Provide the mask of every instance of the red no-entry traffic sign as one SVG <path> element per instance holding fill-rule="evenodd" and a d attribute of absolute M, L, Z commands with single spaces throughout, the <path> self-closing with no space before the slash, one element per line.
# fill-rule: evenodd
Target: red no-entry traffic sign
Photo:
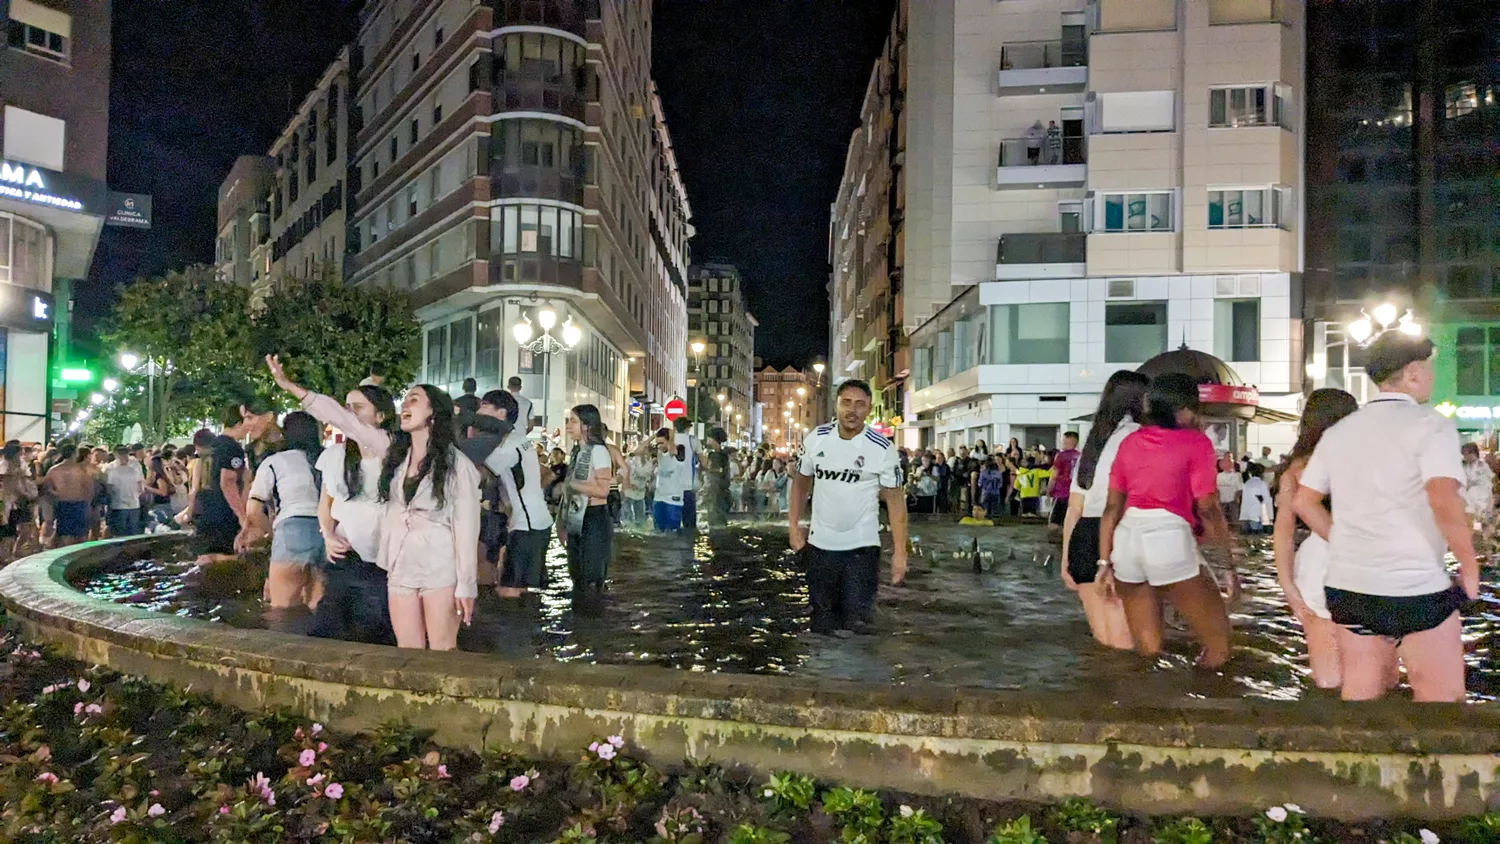
<path fill-rule="evenodd" d="M 663 414 L 667 420 L 674 420 L 678 418 L 683 417 L 687 414 L 687 408 L 685 402 L 677 398 L 673 398 L 664 405 Z"/>

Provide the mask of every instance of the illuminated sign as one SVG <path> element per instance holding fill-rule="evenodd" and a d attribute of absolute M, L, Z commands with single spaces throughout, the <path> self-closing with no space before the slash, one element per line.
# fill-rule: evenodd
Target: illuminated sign
<path fill-rule="evenodd" d="M 1500 420 L 1500 405 L 1490 406 L 1459 406 L 1449 402 L 1443 402 L 1433 408 L 1446 417 L 1464 420 Z"/>
<path fill-rule="evenodd" d="M 1217 384 L 1201 384 L 1197 387 L 1200 402 L 1207 403 L 1246 405 L 1254 407 L 1258 405 L 1258 388 L 1251 386 L 1236 386 Z"/>
<path fill-rule="evenodd" d="M 49 293 L 17 285 L 0 283 L 0 326 L 12 329 L 45 333 L 51 331 L 54 308 L 53 296 Z"/>
<path fill-rule="evenodd" d="M 106 193 L 102 183 L 75 175 L 50 170 L 19 162 L 0 161 L 0 200 L 8 199 L 75 212 L 98 213 Z"/>

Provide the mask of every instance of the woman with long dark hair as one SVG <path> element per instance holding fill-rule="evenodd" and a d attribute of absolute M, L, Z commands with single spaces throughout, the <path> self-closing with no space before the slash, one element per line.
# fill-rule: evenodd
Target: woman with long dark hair
<path fill-rule="evenodd" d="M 583 606 L 592 606 L 601 596 L 612 555 L 613 521 L 608 511 L 607 499 L 614 474 L 613 463 L 604 438 L 605 429 L 597 408 L 590 403 L 573 407 L 567 418 L 567 434 L 574 443 L 565 484 L 566 504 L 561 521 L 570 575 L 574 584 L 573 601 Z"/>
<path fill-rule="evenodd" d="M 1291 505 L 1308 460 L 1326 430 L 1358 409 L 1358 403 L 1351 394 L 1337 388 L 1321 388 L 1309 395 L 1299 425 L 1298 437 L 1279 480 L 1279 490 L 1273 532 L 1273 546 L 1278 579 L 1289 606 L 1303 628 L 1308 650 L 1309 665 L 1314 685 L 1324 689 L 1339 689 L 1343 680 L 1337 640 L 1337 629 L 1328 610 L 1324 587 L 1328 564 L 1328 542 L 1311 532 L 1298 544 L 1298 536 L 1303 530 Z"/>
<path fill-rule="evenodd" d="M 378 481 L 384 461 L 380 453 L 367 453 L 353 437 L 346 437 L 341 447 L 326 449 L 318 463 L 323 480 L 318 516 L 327 558 L 325 569 L 325 589 L 310 635 L 380 644 L 395 644 L 389 616 L 387 576 L 378 564 L 381 532 L 385 517 L 385 505 L 378 499 Z M 381 429 L 390 437 L 398 432 L 393 396 L 381 386 L 367 384 L 347 393 L 344 407 L 364 424 Z"/>
<path fill-rule="evenodd" d="M 1108 591 L 1098 578 L 1100 563 L 1104 556 L 1099 553 L 1099 530 L 1108 499 L 1110 473 L 1116 456 L 1124 439 L 1141 427 L 1137 420 L 1143 417 L 1145 393 L 1150 379 L 1136 372 L 1123 370 L 1114 373 L 1105 384 L 1085 442 L 1070 478 L 1054 478 L 1054 484 L 1071 484 L 1063 530 L 1063 580 L 1068 589 L 1077 592 L 1096 641 L 1108 647 L 1131 650 L 1134 646 L 1120 597 Z"/>
<path fill-rule="evenodd" d="M 1232 542 L 1217 493 L 1216 455 L 1210 439 L 1198 428 L 1198 386 L 1188 376 L 1172 373 L 1153 378 L 1145 393 L 1144 426 L 1123 439 L 1110 470 L 1108 499 L 1099 530 L 1099 576 L 1107 593 L 1117 592 L 1124 605 L 1128 627 L 1138 652 L 1151 657 L 1160 652 L 1162 640 L 1162 598 L 1169 598 L 1203 645 L 1198 664 L 1209 669 L 1220 667 L 1229 657 L 1229 622 L 1224 598 L 1198 551 L 1197 526 L 1201 524 L 1204 541 L 1220 544 L 1231 563 L 1230 592 L 1237 595 L 1238 583 L 1232 568 Z"/>
<path fill-rule="evenodd" d="M 316 518 L 321 481 L 316 465 L 321 452 L 321 426 L 311 415 L 300 411 L 287 414 L 281 427 L 285 448 L 264 459 L 253 480 L 246 509 L 246 522 L 235 542 L 236 550 L 241 552 L 269 533 L 273 537 L 266 593 L 270 607 L 278 610 L 300 604 L 315 610 L 321 591 L 313 569 L 323 561 L 324 549 Z M 268 520 L 274 510 L 274 522 Z"/>
<path fill-rule="evenodd" d="M 453 400 L 439 388 L 422 383 L 409 389 L 403 398 L 395 434 L 362 421 L 331 398 L 311 392 L 288 380 L 277 357 L 267 356 L 267 363 L 278 385 L 300 399 L 305 410 L 323 422 L 333 425 L 358 442 L 363 452 L 383 457 L 376 497 L 386 506 L 378 562 L 387 573 L 391 620 L 398 647 L 454 650 L 459 625 L 471 623 L 477 591 L 477 564 L 480 514 L 479 493 L 480 476 L 473 463 L 456 448 Z"/>

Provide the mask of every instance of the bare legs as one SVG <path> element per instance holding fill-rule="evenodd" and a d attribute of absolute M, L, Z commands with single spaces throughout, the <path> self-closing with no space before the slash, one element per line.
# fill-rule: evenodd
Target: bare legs
<path fill-rule="evenodd" d="M 1117 583 L 1117 591 L 1123 603 L 1126 619 L 1138 653 L 1152 657 L 1160 652 L 1163 632 L 1162 628 L 1161 601 L 1163 593 L 1177 609 L 1202 644 L 1199 667 L 1214 669 L 1221 667 L 1228 659 L 1230 627 L 1223 598 L 1213 578 L 1201 569 L 1195 577 L 1159 588 L 1144 584 Z"/>
<path fill-rule="evenodd" d="M 311 570 L 309 566 L 296 563 L 271 561 L 266 582 L 266 598 L 271 609 L 283 609 L 307 603 L 311 609 L 316 605 L 316 601 L 309 601 L 309 590 L 311 578 Z"/>
<path fill-rule="evenodd" d="M 1307 647 L 1312 678 L 1316 687 L 1327 690 L 1340 688 L 1343 676 L 1338 632 L 1340 628 L 1330 620 L 1310 613 L 1296 615 L 1303 628 Z"/>
<path fill-rule="evenodd" d="M 1126 617 L 1124 605 L 1118 596 L 1107 595 L 1102 585 L 1096 582 L 1078 584 L 1077 591 L 1094 638 L 1101 644 L 1112 648 L 1128 650 L 1135 648 Z"/>
<path fill-rule="evenodd" d="M 1353 701 L 1378 699 L 1394 686 L 1398 678 L 1399 666 L 1405 665 L 1415 702 L 1459 702 L 1465 698 L 1465 674 L 1461 633 L 1461 617 L 1456 611 L 1437 627 L 1405 636 L 1398 644 L 1388 637 L 1359 635 L 1337 626 L 1337 640 L 1343 662 L 1342 699 Z"/>
<path fill-rule="evenodd" d="M 388 593 L 391 620 L 398 647 L 415 649 L 452 650 L 456 648 L 456 638 L 461 619 L 456 615 L 455 587 L 419 592 L 391 587 Z"/>

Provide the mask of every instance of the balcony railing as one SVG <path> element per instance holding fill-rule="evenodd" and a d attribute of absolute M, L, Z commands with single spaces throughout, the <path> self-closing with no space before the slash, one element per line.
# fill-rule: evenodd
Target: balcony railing
<path fill-rule="evenodd" d="M 1256 23 L 1280 23 L 1283 19 L 1282 0 L 1210 0 L 1209 7 L 1210 25 L 1218 25 Z"/>
<path fill-rule="evenodd" d="M 1040 145 L 1032 149 L 1028 147 L 1029 138 L 1006 138 L 1001 141 L 997 165 L 1002 168 L 1013 167 L 1049 165 L 1073 165 L 1086 163 L 1084 136 L 1060 136 L 1060 147 L 1051 143 L 1046 135 L 1034 142 Z"/>
<path fill-rule="evenodd" d="M 585 25 L 587 20 L 600 18 L 599 3 L 595 0 L 488 0 L 494 9 L 493 20 L 497 26 L 520 25 L 538 25 L 583 35 L 586 30 Z"/>
<path fill-rule="evenodd" d="M 1006 265 L 1029 264 L 1080 264 L 1085 262 L 1087 234 L 1080 232 L 1068 233 L 1011 233 L 1000 236 L 997 252 L 997 264 Z"/>
<path fill-rule="evenodd" d="M 1086 41 L 1049 41 L 1015 42 L 1002 45 L 1000 70 L 1004 71 L 1015 70 L 1072 67 L 1085 67 L 1087 63 Z"/>

